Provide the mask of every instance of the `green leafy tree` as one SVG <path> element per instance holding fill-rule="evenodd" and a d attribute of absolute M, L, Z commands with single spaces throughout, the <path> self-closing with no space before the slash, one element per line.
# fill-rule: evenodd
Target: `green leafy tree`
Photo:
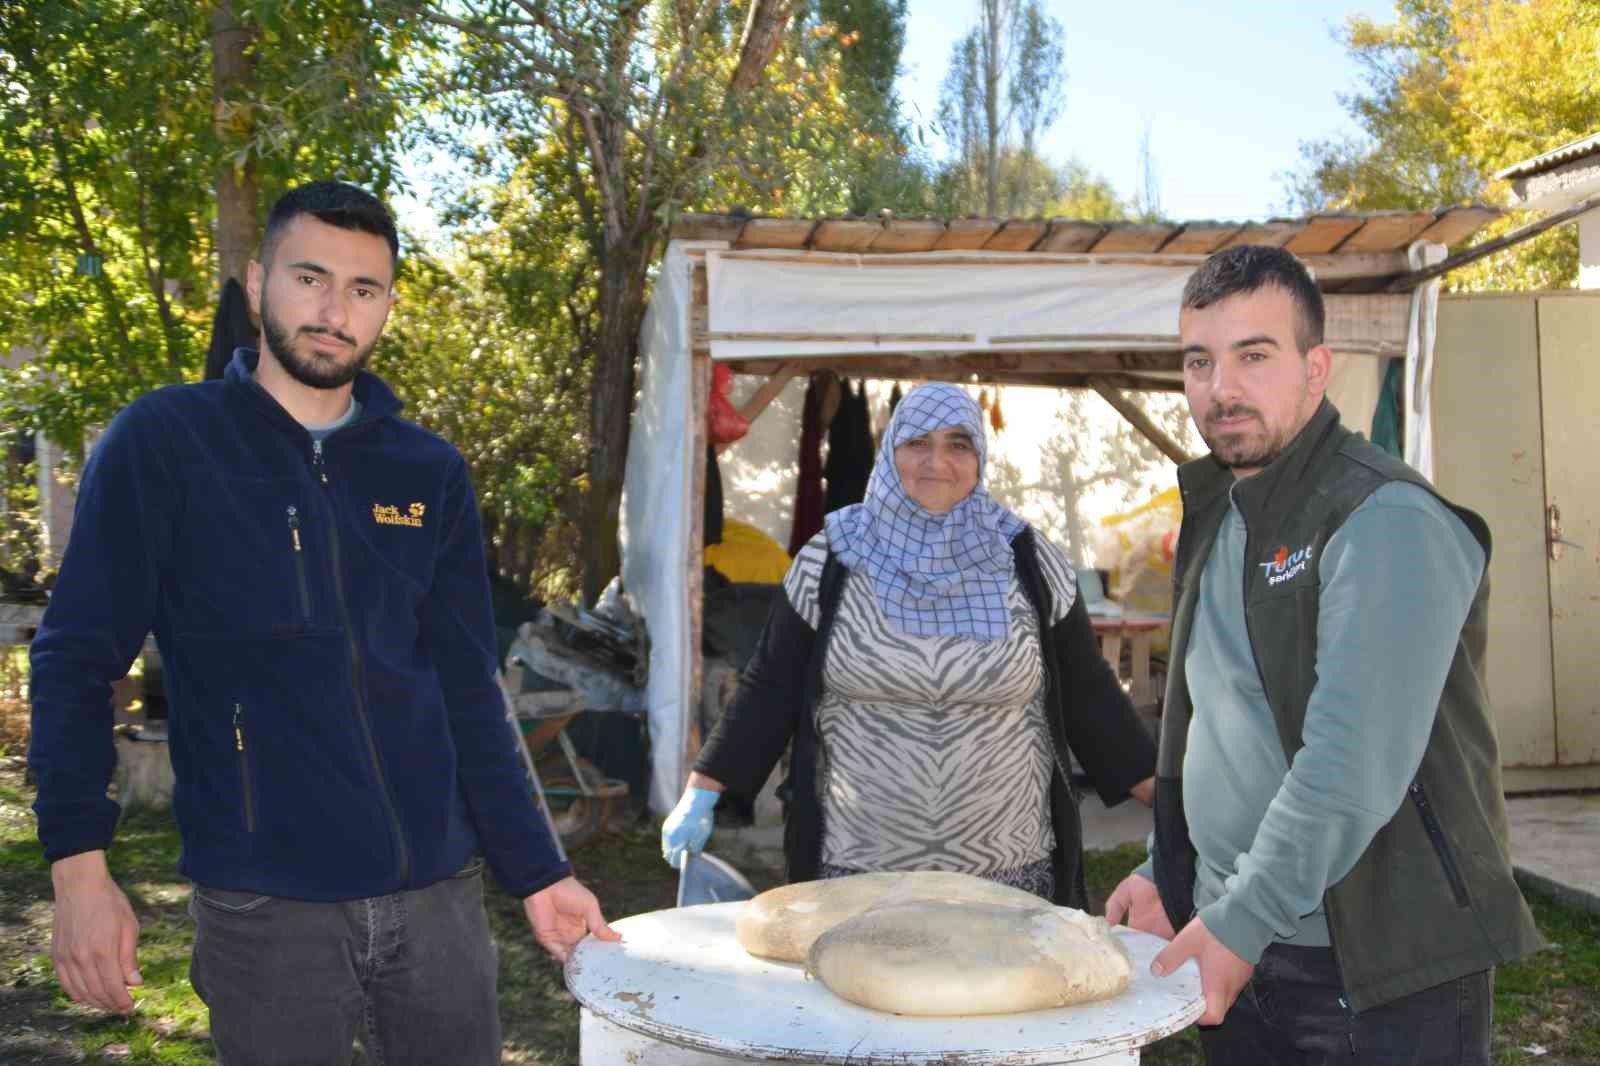
<path fill-rule="evenodd" d="M 1292 209 L 1418 209 L 1477 200 L 1503 202 L 1506 190 L 1491 177 L 1504 167 L 1600 129 L 1600 6 L 1589 0 L 1400 0 L 1392 23 L 1352 16 L 1343 27 L 1342 42 L 1361 70 L 1361 89 L 1341 100 L 1361 131 L 1358 136 L 1305 142 L 1300 167 L 1285 178 Z M 1572 227 L 1560 227 L 1447 277 L 1452 287 L 1519 289 L 1571 285 L 1577 274 L 1576 233 Z M 1530 220 L 1517 211 L 1484 230 L 1478 239 L 1489 239 Z"/>
<path fill-rule="evenodd" d="M 741 204 L 754 209 L 843 210 L 859 192 L 838 159 L 883 154 L 885 135 L 868 123 L 854 123 L 850 104 L 874 85 L 893 85 L 883 58 L 861 62 L 847 85 L 840 58 L 858 32 L 824 20 L 798 0 L 754 0 L 732 4 L 701 0 L 614 3 L 459 0 L 451 3 L 398 2 L 391 12 L 397 24 L 428 27 L 439 63 L 423 72 L 460 126 L 496 131 L 497 148 L 482 150 L 481 165 L 501 186 L 474 200 L 499 220 L 527 230 L 550 220 L 529 218 L 508 199 L 516 179 L 566 201 L 572 214 L 561 219 L 562 245 L 579 253 L 531 260 L 521 283 L 568 295 L 562 310 L 583 320 L 570 334 L 588 362 L 588 459 L 582 508 L 583 596 L 591 602 L 618 569 L 617 524 L 635 376 L 637 338 L 647 301 L 649 278 L 675 213 L 687 206 Z M 841 5 L 836 15 L 866 18 L 861 5 Z"/>
<path fill-rule="evenodd" d="M 585 362 L 574 357 L 578 345 L 558 295 L 529 276 L 495 278 L 496 272 L 513 271 L 529 249 L 517 247 L 509 229 L 465 237 L 447 262 L 422 253 L 408 256 L 397 305 L 373 363 L 407 403 L 407 414 L 450 440 L 462 452 L 472 473 L 493 562 L 502 573 L 538 587 L 545 596 L 569 597 L 575 589 L 578 563 L 574 522 L 585 466 L 583 398 L 589 385 Z M 534 228 L 517 233 L 523 239 L 557 231 Z"/>
<path fill-rule="evenodd" d="M 204 0 L 69 0 L 48 4 L 0 0 L 0 348 L 31 353 L 23 365 L 0 372 L 0 422 L 36 427 L 68 447 L 148 388 L 198 377 L 213 293 L 218 172 L 251 171 L 258 197 L 273 197 L 291 182 L 337 175 L 383 190 L 390 184 L 399 141 L 389 136 L 404 103 L 381 91 L 398 69 L 400 39 L 377 32 L 355 0 L 235 1 L 230 8 L 249 35 L 250 77 L 219 88 L 220 105 L 213 107 L 211 38 L 216 10 Z M 259 200 L 248 205 L 252 219 L 262 210 Z"/>
<path fill-rule="evenodd" d="M 1034 172 L 1044 166 L 1037 143 L 1059 115 L 1064 98 L 1064 31 L 1059 21 L 1045 14 L 1036 0 L 979 0 L 979 24 L 954 44 L 950 66 L 941 89 L 939 124 L 953 159 L 946 173 L 947 194 L 974 211 L 980 203 L 987 217 L 1021 213 L 1039 205 L 1027 197 L 1042 179 Z"/>

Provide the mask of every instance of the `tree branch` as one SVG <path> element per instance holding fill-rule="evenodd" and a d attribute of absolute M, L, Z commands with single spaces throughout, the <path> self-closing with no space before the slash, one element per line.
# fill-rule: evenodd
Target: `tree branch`
<path fill-rule="evenodd" d="M 753 0 L 739 47 L 739 59 L 728 86 L 730 100 L 742 95 L 753 87 L 777 50 L 782 32 L 793 13 L 795 0 Z"/>

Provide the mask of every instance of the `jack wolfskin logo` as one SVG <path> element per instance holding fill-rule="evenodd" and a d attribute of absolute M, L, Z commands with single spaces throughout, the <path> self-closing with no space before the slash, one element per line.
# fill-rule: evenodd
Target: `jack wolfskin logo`
<path fill-rule="evenodd" d="M 1308 545 L 1291 553 L 1286 546 L 1280 546 L 1268 562 L 1259 563 L 1269 586 L 1274 586 L 1291 579 L 1306 571 L 1313 558 L 1313 548 Z"/>
<path fill-rule="evenodd" d="M 412 502 L 403 514 L 397 505 L 385 505 L 374 502 L 373 507 L 374 523 L 422 528 L 425 505 L 420 502 Z"/>

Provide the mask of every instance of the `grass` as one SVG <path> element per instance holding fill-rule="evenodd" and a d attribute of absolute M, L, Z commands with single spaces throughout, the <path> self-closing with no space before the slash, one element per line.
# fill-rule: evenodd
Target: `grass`
<path fill-rule="evenodd" d="M 140 964 L 147 983 L 135 991 L 136 1011 L 125 1019 L 71 1005 L 55 982 L 48 956 L 50 879 L 34 834 L 30 789 L 23 784 L 20 759 L 0 758 L 0 1061 L 21 1066 L 91 1063 L 178 1066 L 215 1062 L 207 1032 L 207 1013 L 187 981 L 191 928 L 186 911 L 190 888 L 176 873 L 179 839 L 169 814 L 137 811 L 124 819 L 110 860 L 141 921 Z M 1600 917 L 1529 893 L 1540 926 L 1554 948 L 1497 972 L 1495 1063 L 1564 1066 L 1600 1061 Z M 533 943 L 517 901 L 491 887 L 486 900 L 499 949 L 501 1014 L 506 1035 L 505 1062 L 549 1066 L 578 1063 L 578 1007 L 563 987 L 560 968 Z M 608 916 L 615 917 L 673 906 L 676 876 L 660 861 L 657 831 L 648 823 L 633 823 L 606 834 L 574 855 L 581 876 L 597 893 Z M 1121 877 L 1144 857 L 1139 847 L 1089 853 L 1087 874 L 1092 898 L 1098 904 Z M 1202 1062 L 1193 1030 L 1145 1047 L 1141 1061 L 1156 1066 L 1185 1066 Z M 779 871 L 749 866 L 743 870 L 760 889 L 778 883 Z"/>

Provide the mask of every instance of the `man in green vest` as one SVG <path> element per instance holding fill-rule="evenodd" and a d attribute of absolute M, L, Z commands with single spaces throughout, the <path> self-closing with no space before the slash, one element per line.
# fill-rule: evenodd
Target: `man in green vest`
<path fill-rule="evenodd" d="M 1195 958 L 1205 994 L 1200 1037 L 1209 1063 L 1489 1063 L 1493 967 L 1540 948 L 1541 939 L 1512 877 L 1498 753 L 1483 677 L 1490 537 L 1483 519 L 1440 498 L 1423 477 L 1345 428 L 1325 395 L 1331 367 L 1321 295 L 1303 264 L 1282 249 L 1242 245 L 1211 255 L 1186 284 L 1179 317 L 1185 389 L 1194 421 L 1212 453 L 1179 469 L 1184 515 L 1175 563 L 1175 601 L 1150 860 L 1121 883 L 1107 902 L 1107 917 L 1172 940 L 1151 966 L 1158 977 Z"/>

